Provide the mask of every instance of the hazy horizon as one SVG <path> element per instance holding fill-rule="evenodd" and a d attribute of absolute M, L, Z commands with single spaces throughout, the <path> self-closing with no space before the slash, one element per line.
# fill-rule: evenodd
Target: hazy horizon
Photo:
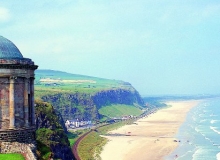
<path fill-rule="evenodd" d="M 9 0 L 0 2 L 0 15 L 1 35 L 12 41 L 19 49 L 24 57 L 31 58 L 39 67 L 39 69 L 46 69 L 57 70 L 75 74 L 85 75 L 103 78 L 122 80 L 130 83 L 138 90 L 141 95 L 170 95 L 179 94 L 183 95 L 196 94 L 216 94 L 220 93 L 220 44 L 219 46 L 220 38 L 220 2 L 205 0 L 201 2 L 188 1 L 162 1 L 158 2 L 150 0 L 143 0 L 133 1 L 129 0 L 115 1 L 79 1 L 64 0 L 44 1 L 15 1 Z"/>

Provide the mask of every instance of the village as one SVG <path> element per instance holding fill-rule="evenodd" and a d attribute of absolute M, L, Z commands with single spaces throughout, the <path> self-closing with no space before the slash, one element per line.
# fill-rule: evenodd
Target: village
<path fill-rule="evenodd" d="M 65 126 L 67 129 L 68 130 L 74 130 L 87 129 L 91 129 L 97 127 L 97 125 L 101 123 L 101 122 L 94 121 L 94 122 L 90 120 L 83 120 L 75 119 L 73 120 L 66 120 L 65 125 Z M 144 111 L 141 115 L 137 116 L 129 115 L 125 115 L 121 117 L 112 117 L 105 121 L 105 123 L 109 123 L 109 124 L 121 121 L 124 121 L 132 119 L 137 119 L 149 116 L 149 115 L 154 113 L 159 109 L 153 108 L 155 109 L 148 110 L 144 110 Z"/>
<path fill-rule="evenodd" d="M 93 128 L 93 127 L 97 126 L 98 123 L 97 122 L 93 122 L 90 120 L 82 120 L 76 119 L 74 120 L 66 120 L 65 125 L 67 129 L 67 130 L 74 129 L 78 129 Z M 120 121 L 132 119 L 137 117 L 136 116 L 130 115 L 125 115 L 127 116 L 119 117 L 113 117 L 106 121 L 106 123 L 114 123 Z"/>

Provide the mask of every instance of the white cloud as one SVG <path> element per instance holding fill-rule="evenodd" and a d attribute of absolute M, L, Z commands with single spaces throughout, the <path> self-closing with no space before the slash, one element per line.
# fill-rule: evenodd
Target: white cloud
<path fill-rule="evenodd" d="M 0 21 L 6 21 L 10 19 L 10 14 L 8 9 L 6 8 L 0 7 Z"/>

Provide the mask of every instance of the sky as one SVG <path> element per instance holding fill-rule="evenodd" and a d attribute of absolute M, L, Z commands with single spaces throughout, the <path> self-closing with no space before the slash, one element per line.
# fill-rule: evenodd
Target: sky
<path fill-rule="evenodd" d="M 14 43 L 19 49 L 24 57 L 32 59 L 39 67 L 39 69 L 47 69 L 63 71 L 71 73 L 125 81 L 130 83 L 138 90 L 141 95 L 188 94 L 220 94 L 220 1 L 216 0 L 204 0 L 200 1 L 190 0 L 162 0 L 158 1 L 152 0 L 43 0 L 28 0 L 16 1 L 8 0 L 0 2 L 0 34 Z"/>

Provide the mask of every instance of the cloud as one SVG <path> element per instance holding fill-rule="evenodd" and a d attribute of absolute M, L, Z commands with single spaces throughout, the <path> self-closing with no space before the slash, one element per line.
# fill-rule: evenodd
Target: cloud
<path fill-rule="evenodd" d="M 0 7 L 0 21 L 4 21 L 2 22 L 7 21 L 10 19 L 10 14 L 8 9 L 6 8 Z"/>

